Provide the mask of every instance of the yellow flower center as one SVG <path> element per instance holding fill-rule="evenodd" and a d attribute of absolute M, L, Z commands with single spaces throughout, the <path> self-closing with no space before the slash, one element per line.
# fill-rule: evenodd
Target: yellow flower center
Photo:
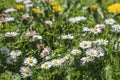
<path fill-rule="evenodd" d="M 6 53 L 7 51 L 6 50 L 2 50 L 2 53 Z"/>
<path fill-rule="evenodd" d="M 84 42 L 83 45 L 84 46 L 86 47 L 88 45 L 87 42 Z"/>
<path fill-rule="evenodd" d="M 15 53 L 13 54 L 17 56 L 19 53 L 20 52 L 13 52 Z"/>
<path fill-rule="evenodd" d="M 33 60 L 31 59 L 30 58 L 29 63 L 33 63 Z"/>
<path fill-rule="evenodd" d="M 58 64 L 58 61 L 55 61 L 52 63 L 57 64 Z"/>
<path fill-rule="evenodd" d="M 90 55 L 94 55 L 94 52 L 92 51 L 91 50 Z"/>
<path fill-rule="evenodd" d="M 25 74 L 29 74 L 29 70 L 28 69 L 24 69 L 23 71 Z"/>
<path fill-rule="evenodd" d="M 43 65 L 46 67 L 50 66 L 46 63 L 46 64 Z"/>
<path fill-rule="evenodd" d="M 85 60 L 88 61 L 91 59 L 88 57 L 86 57 Z"/>
<path fill-rule="evenodd" d="M 14 58 L 10 58 L 10 61 L 13 62 L 14 60 Z"/>

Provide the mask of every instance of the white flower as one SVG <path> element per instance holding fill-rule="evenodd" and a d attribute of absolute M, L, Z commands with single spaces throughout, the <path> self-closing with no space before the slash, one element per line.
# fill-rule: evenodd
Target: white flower
<path fill-rule="evenodd" d="M 111 28 L 112 32 L 120 33 L 120 25 L 118 24 L 114 24 L 116 25 L 112 25 L 112 30 Z"/>
<path fill-rule="evenodd" d="M 30 0 L 23 0 L 23 3 L 26 4 L 30 3 L 32 1 Z"/>
<path fill-rule="evenodd" d="M 108 40 L 104 39 L 97 39 L 95 42 L 99 45 L 107 45 L 108 44 Z"/>
<path fill-rule="evenodd" d="M 116 21 L 114 19 L 110 18 L 109 19 L 105 19 L 105 23 L 108 24 L 113 25 Z"/>
<path fill-rule="evenodd" d="M 22 74 L 23 78 L 28 78 L 26 77 L 32 76 L 33 73 L 29 67 L 21 67 L 20 72 Z"/>
<path fill-rule="evenodd" d="M 5 22 L 14 21 L 14 17 L 6 17 L 5 20 Z"/>
<path fill-rule="evenodd" d="M 5 35 L 5 37 L 14 37 L 18 35 L 18 33 L 16 32 L 6 32 Z"/>
<path fill-rule="evenodd" d="M 42 36 L 34 35 L 33 37 L 33 41 L 37 40 L 41 40 L 42 38 Z"/>
<path fill-rule="evenodd" d="M 0 48 L 1 53 L 4 54 L 9 54 L 10 50 L 6 47 L 1 47 L 3 48 Z"/>
<path fill-rule="evenodd" d="M 98 58 L 100 56 L 104 56 L 104 50 L 100 47 L 96 48 L 96 49 L 98 53 Z"/>
<path fill-rule="evenodd" d="M 12 50 L 10 53 L 11 56 L 16 56 L 16 57 L 21 55 L 22 52 L 19 50 Z"/>
<path fill-rule="evenodd" d="M 104 29 L 105 29 L 105 25 L 103 24 L 97 24 L 96 23 L 95 28 Z"/>
<path fill-rule="evenodd" d="M 52 25 L 54 23 L 52 21 L 48 20 L 47 21 L 46 19 L 45 24 Z"/>
<path fill-rule="evenodd" d="M 31 66 L 35 66 L 37 63 L 37 59 L 33 57 L 27 57 L 29 58 L 25 58 L 24 63 L 26 65 Z"/>
<path fill-rule="evenodd" d="M 67 34 L 69 35 L 62 35 L 62 39 L 71 39 L 69 40 L 74 39 L 74 36 L 71 34 Z"/>
<path fill-rule="evenodd" d="M 71 52 L 71 54 L 76 55 L 76 54 L 80 54 L 81 52 L 81 51 L 77 49 L 73 49 Z"/>
<path fill-rule="evenodd" d="M 17 3 L 24 1 L 22 0 L 16 0 L 16 2 L 19 2 Z"/>
<path fill-rule="evenodd" d="M 60 66 L 61 65 L 61 61 L 58 59 L 53 59 L 51 62 L 53 66 Z"/>
<path fill-rule="evenodd" d="M 79 21 L 83 21 L 87 19 L 83 16 L 76 16 L 78 17 L 71 18 L 70 17 L 69 22 L 74 23 L 78 23 Z"/>
<path fill-rule="evenodd" d="M 33 6 L 33 4 L 26 4 L 26 8 L 34 7 Z"/>
<path fill-rule="evenodd" d="M 28 36 L 32 36 L 36 35 L 36 31 L 27 31 L 26 34 Z"/>
<path fill-rule="evenodd" d="M 117 49 L 120 47 L 120 43 L 116 43 L 114 46 L 116 50 Z"/>
<path fill-rule="evenodd" d="M 83 58 L 79 59 L 83 61 L 83 64 L 90 61 L 93 61 L 93 58 L 89 57 L 81 57 Z"/>
<path fill-rule="evenodd" d="M 91 31 L 91 28 L 85 27 L 83 27 L 82 31 L 86 32 L 89 31 L 87 32 Z"/>
<path fill-rule="evenodd" d="M 92 42 L 90 41 L 84 41 L 80 42 L 80 46 L 83 50 L 84 49 L 92 47 Z"/>
<path fill-rule="evenodd" d="M 26 19 L 30 17 L 28 13 L 25 14 L 21 16 L 23 17 L 21 18 Z"/>
<path fill-rule="evenodd" d="M 41 59 L 42 58 L 49 55 L 50 53 L 50 49 L 48 48 L 44 48 L 44 49 L 41 54 L 40 57 L 41 55 Z"/>
<path fill-rule="evenodd" d="M 8 8 L 10 9 L 6 9 L 5 12 L 6 13 L 13 12 L 17 10 L 13 8 Z"/>
<path fill-rule="evenodd" d="M 41 67 L 41 68 L 46 69 L 52 68 L 50 67 L 52 66 L 51 62 L 46 62 L 42 64 Z"/>
<path fill-rule="evenodd" d="M 69 60 L 67 59 L 74 58 L 70 55 L 72 54 L 68 54 L 64 57 L 62 58 L 65 60 Z"/>
<path fill-rule="evenodd" d="M 14 56 L 9 56 L 11 57 L 7 57 L 6 61 L 8 64 L 12 64 L 17 61 L 17 58 Z"/>
<path fill-rule="evenodd" d="M 95 34 L 101 33 L 103 31 L 99 28 L 94 28 L 90 30 L 92 31 L 91 32 Z"/>
<path fill-rule="evenodd" d="M 91 49 L 93 48 L 89 49 L 86 51 L 86 55 L 93 57 L 97 57 L 98 55 L 98 51 L 95 49 Z"/>

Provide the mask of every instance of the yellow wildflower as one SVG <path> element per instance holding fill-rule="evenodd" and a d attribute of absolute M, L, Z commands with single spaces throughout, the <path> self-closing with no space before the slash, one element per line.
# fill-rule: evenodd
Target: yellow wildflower
<path fill-rule="evenodd" d="M 108 8 L 108 12 L 113 13 L 120 13 L 120 3 L 117 3 L 113 4 L 109 6 L 108 6 L 107 10 Z"/>
<path fill-rule="evenodd" d="M 91 8 L 91 10 L 96 11 L 98 7 L 96 5 L 92 5 Z"/>
<path fill-rule="evenodd" d="M 63 11 L 63 8 L 59 5 L 55 5 L 57 6 L 53 6 L 53 11 L 54 13 L 58 13 Z"/>
<path fill-rule="evenodd" d="M 22 4 L 18 4 L 17 6 L 16 4 L 16 9 L 21 10 L 19 9 L 23 9 L 25 6 Z"/>
<path fill-rule="evenodd" d="M 35 8 L 34 8 L 32 10 L 35 14 L 39 14 L 43 12 L 39 9 Z"/>

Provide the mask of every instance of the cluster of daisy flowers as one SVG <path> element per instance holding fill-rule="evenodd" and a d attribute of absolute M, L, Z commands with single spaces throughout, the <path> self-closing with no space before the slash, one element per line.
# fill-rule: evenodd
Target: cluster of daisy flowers
<path fill-rule="evenodd" d="M 52 67 L 56 67 L 60 66 L 65 62 L 72 58 L 73 57 L 69 54 L 66 55 L 62 58 L 56 59 L 52 59 L 51 61 L 43 62 L 45 63 L 41 64 L 41 68 L 44 69 L 50 69 Z M 48 57 L 48 59 L 49 59 L 49 58 Z"/>
<path fill-rule="evenodd" d="M 96 24 L 93 28 L 83 27 L 82 31 L 84 32 L 88 32 L 96 34 L 101 33 L 102 33 L 102 29 L 103 31 L 106 27 L 107 24 L 108 25 L 112 26 L 111 27 L 111 31 L 116 33 L 120 33 L 120 25 L 119 24 L 115 24 L 116 22 L 114 19 L 110 18 L 108 20 L 107 18 L 104 22 L 106 23 L 104 24 Z M 105 24 L 106 24 L 106 25 L 105 25 Z"/>
<path fill-rule="evenodd" d="M 116 33 L 120 33 L 120 25 L 116 23 L 116 21 L 114 19 L 110 18 L 108 19 L 106 19 L 105 22 L 106 24 L 111 26 L 111 31 Z"/>
<path fill-rule="evenodd" d="M 108 43 L 109 42 L 105 39 L 98 39 L 94 41 L 81 41 L 79 45 L 82 50 L 81 52 L 81 50 L 79 49 L 73 49 L 71 52 L 72 55 L 74 56 L 78 54 L 82 54 L 83 53 L 82 51 L 86 51 L 85 52 L 85 54 L 86 56 L 81 58 L 80 60 L 84 63 L 83 64 L 87 62 L 92 61 L 96 58 L 99 58 L 100 56 L 104 56 L 104 49 L 100 46 L 106 46 Z M 96 46 L 95 47 L 95 45 L 96 45 Z"/>
<path fill-rule="evenodd" d="M 103 24 L 96 24 L 94 27 L 94 28 L 83 27 L 83 30 L 81 31 L 93 33 L 96 34 L 102 33 L 102 30 L 105 29 L 105 25 Z"/>
<path fill-rule="evenodd" d="M 6 62 L 9 64 L 12 64 L 17 61 L 18 57 L 22 54 L 21 50 L 15 50 L 9 51 L 11 50 L 6 47 L 1 47 L 0 50 L 1 54 L 5 54 L 9 57 L 6 58 Z"/>

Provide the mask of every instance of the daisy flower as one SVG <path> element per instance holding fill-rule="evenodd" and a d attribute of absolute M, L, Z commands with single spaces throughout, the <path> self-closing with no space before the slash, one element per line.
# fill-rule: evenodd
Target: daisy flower
<path fill-rule="evenodd" d="M 94 28 L 90 30 L 92 31 L 91 32 L 95 34 L 101 33 L 103 31 L 99 28 Z"/>
<path fill-rule="evenodd" d="M 5 37 L 14 37 L 18 35 L 18 33 L 16 32 L 7 32 L 6 34 L 5 32 Z"/>
<path fill-rule="evenodd" d="M 42 64 L 41 67 L 41 68 L 46 69 L 52 68 L 50 67 L 52 66 L 51 62 L 46 62 Z"/>
<path fill-rule="evenodd" d="M 71 52 L 71 54 L 76 55 L 76 54 L 80 54 L 81 52 L 81 51 L 77 49 L 73 49 Z"/>
<path fill-rule="evenodd" d="M 91 28 L 85 27 L 84 28 L 83 26 L 82 31 L 87 32 L 91 31 Z"/>
<path fill-rule="evenodd" d="M 83 57 L 79 60 L 83 61 L 83 64 L 90 61 L 93 61 L 93 58 L 89 57 Z"/>
<path fill-rule="evenodd" d="M 86 52 L 86 55 L 93 57 L 97 57 L 98 55 L 98 51 L 96 49 L 90 48 L 92 49 L 88 49 Z"/>
<path fill-rule="evenodd" d="M 96 23 L 95 28 L 104 29 L 105 29 L 105 25 L 103 24 L 97 24 Z"/>
<path fill-rule="evenodd" d="M 45 47 L 41 54 L 40 57 L 41 55 L 41 59 L 42 58 L 49 55 L 50 53 L 50 48 L 46 47 L 46 49 Z"/>
<path fill-rule="evenodd" d="M 36 35 L 36 31 L 27 31 L 26 34 L 28 36 L 32 36 Z"/>
<path fill-rule="evenodd" d="M 80 46 L 83 50 L 84 49 L 92 47 L 92 42 L 90 41 L 84 41 L 80 42 Z"/>
<path fill-rule="evenodd" d="M 33 37 L 33 41 L 37 40 L 41 40 L 42 38 L 42 36 L 34 35 Z"/>
<path fill-rule="evenodd" d="M 3 12 L 7 13 L 16 11 L 16 9 L 12 8 L 8 8 L 10 9 L 7 9 Z"/>
<path fill-rule="evenodd" d="M 4 54 L 9 54 L 10 50 L 6 47 L 1 47 L 0 50 L 1 53 Z"/>
<path fill-rule="evenodd" d="M 107 24 L 113 25 L 116 21 L 114 19 L 110 18 L 109 19 L 105 19 L 104 23 L 105 22 Z"/>
<path fill-rule="evenodd" d="M 120 33 L 120 25 L 118 24 L 114 24 L 116 25 L 112 25 L 112 27 L 111 31 L 113 32 Z"/>
<path fill-rule="evenodd" d="M 29 58 L 25 58 L 24 63 L 24 64 L 29 66 L 33 66 L 37 64 L 37 59 L 33 57 L 27 57 Z"/>
<path fill-rule="evenodd" d="M 71 34 L 67 34 L 69 35 L 62 35 L 61 39 L 62 38 L 63 39 L 70 39 L 71 40 L 75 37 Z"/>
<path fill-rule="evenodd" d="M 28 78 L 26 77 L 32 76 L 33 73 L 29 67 L 21 67 L 20 70 L 20 72 L 23 77 L 24 78 Z"/>
<path fill-rule="evenodd" d="M 60 66 L 61 65 L 61 61 L 58 59 L 53 59 L 51 62 L 53 66 Z"/>
<path fill-rule="evenodd" d="M 12 64 L 17 61 L 17 58 L 14 56 L 9 56 L 11 57 L 7 57 L 6 61 L 8 64 Z"/>
<path fill-rule="evenodd" d="M 104 39 L 97 39 L 95 42 L 99 45 L 107 45 L 108 44 L 108 40 Z"/>
<path fill-rule="evenodd" d="M 98 58 L 100 56 L 104 56 L 104 52 L 103 48 L 99 47 L 96 48 L 96 49 L 98 53 Z"/>
<path fill-rule="evenodd" d="M 22 52 L 19 50 L 12 50 L 10 53 L 11 56 L 16 56 L 16 57 L 21 55 Z"/>
<path fill-rule="evenodd" d="M 54 24 L 53 23 L 52 21 L 48 20 L 47 21 L 46 19 L 45 24 L 50 25 Z"/>

